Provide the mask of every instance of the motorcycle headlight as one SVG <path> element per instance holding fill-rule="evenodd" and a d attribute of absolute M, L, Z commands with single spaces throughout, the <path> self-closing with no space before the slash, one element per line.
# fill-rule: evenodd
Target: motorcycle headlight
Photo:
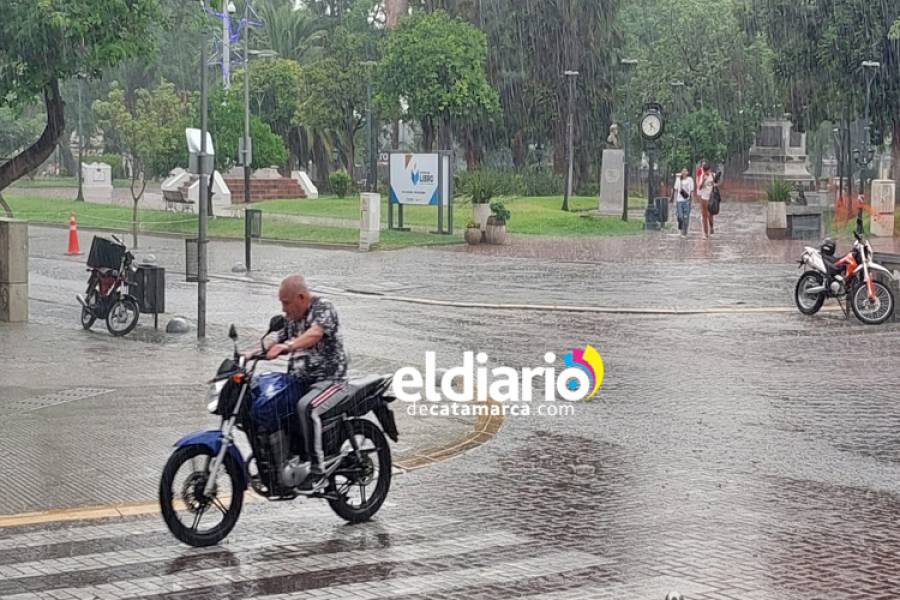
<path fill-rule="evenodd" d="M 218 408 L 219 398 L 220 393 L 226 383 L 226 379 L 219 381 L 213 382 L 208 386 L 207 395 L 207 409 L 209 412 L 214 414 Z"/>

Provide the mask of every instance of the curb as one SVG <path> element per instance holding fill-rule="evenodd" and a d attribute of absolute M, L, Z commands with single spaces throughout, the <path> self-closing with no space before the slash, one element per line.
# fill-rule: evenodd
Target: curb
<path fill-rule="evenodd" d="M 158 501 L 141 501 L 117 504 L 88 506 L 21 513 L 9 515 L 0 515 L 0 529 L 15 527 L 73 521 L 84 521 L 152 515 L 160 513 Z M 503 416 L 480 415 L 470 432 L 442 447 L 428 448 L 394 463 L 393 466 L 403 473 L 427 467 L 463 454 L 493 439 L 505 420 Z M 257 495 L 248 489 L 244 503 L 265 503 L 266 499 Z M 487 401 L 486 406 L 499 404 L 493 401 Z"/>

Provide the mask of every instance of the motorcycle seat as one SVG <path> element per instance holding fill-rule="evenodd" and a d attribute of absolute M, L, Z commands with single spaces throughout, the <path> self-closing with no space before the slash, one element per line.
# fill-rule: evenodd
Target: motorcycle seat
<path fill-rule="evenodd" d="M 823 255 L 823 261 L 826 267 L 829 276 L 833 276 L 841 273 L 845 270 L 840 266 L 836 266 L 832 256 L 830 259 L 829 257 Z"/>
<path fill-rule="evenodd" d="M 391 383 L 391 376 L 370 375 L 362 377 L 355 378 L 343 383 L 336 383 L 332 381 L 325 381 L 314 384 L 303 397 L 302 402 L 308 398 L 314 406 L 318 398 L 327 399 L 332 406 L 323 416 L 327 418 L 347 412 L 351 416 L 361 416 L 372 410 L 376 406 L 370 400 L 381 395 Z"/>

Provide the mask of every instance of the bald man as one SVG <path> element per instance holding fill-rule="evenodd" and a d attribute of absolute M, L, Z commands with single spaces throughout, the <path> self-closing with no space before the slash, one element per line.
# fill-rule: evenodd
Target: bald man
<path fill-rule="evenodd" d="M 279 333 L 278 341 L 267 349 L 267 358 L 272 359 L 284 353 L 290 354 L 289 371 L 301 383 L 304 393 L 314 384 L 321 381 L 345 381 L 347 377 L 348 359 L 344 349 L 337 311 L 331 302 L 311 293 L 303 277 L 297 273 L 285 278 L 281 283 L 278 294 L 287 322 L 284 330 Z M 332 408 L 327 401 L 314 407 L 310 405 L 312 399 L 303 396 L 298 403 L 298 414 L 310 460 L 312 464 L 312 484 L 318 486 L 325 483 L 321 477 L 324 471 L 324 458 L 321 441 L 321 426 L 320 415 Z"/>

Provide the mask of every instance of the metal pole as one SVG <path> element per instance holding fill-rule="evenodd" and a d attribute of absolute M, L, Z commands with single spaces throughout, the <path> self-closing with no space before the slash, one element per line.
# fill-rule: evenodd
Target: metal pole
<path fill-rule="evenodd" d="M 207 208 L 208 196 L 206 168 L 206 156 L 207 148 L 206 141 L 208 126 L 208 97 L 206 36 L 204 31 L 201 36 L 201 143 L 199 157 L 199 173 L 200 177 L 199 202 L 198 262 L 198 305 L 197 334 L 199 339 L 205 338 L 206 330 L 206 300 L 207 264 Z"/>
<path fill-rule="evenodd" d="M 78 189 L 75 201 L 84 202 L 83 187 L 83 150 L 84 146 L 82 125 L 83 83 L 83 79 L 79 75 L 78 84 L 78 107 L 77 116 L 78 138 L 78 175 L 77 173 Z"/>
<path fill-rule="evenodd" d="M 568 115 L 567 138 L 568 170 L 567 175 L 566 186 L 562 208 L 563 211 L 569 211 L 569 199 L 572 194 L 573 176 L 574 140 L 574 98 L 575 82 L 574 77 L 578 75 L 578 71 L 567 71 L 563 74 L 568 78 L 569 82 Z"/>
<path fill-rule="evenodd" d="M 230 89 L 230 13 L 227 0 L 222 3 L 223 24 L 222 45 L 222 67 L 223 85 L 226 90 Z"/>
<path fill-rule="evenodd" d="M 368 157 L 367 190 L 370 192 L 375 192 L 377 179 L 376 172 L 377 167 L 376 163 L 375 150 L 376 145 L 375 138 L 372 104 L 372 86 L 371 69 L 368 73 L 367 90 L 367 116 L 368 138 L 369 146 Z"/>
<path fill-rule="evenodd" d="M 244 186 L 243 197 L 245 209 L 251 204 L 250 181 L 250 123 L 249 100 L 249 66 L 250 62 L 249 45 L 249 32 L 250 28 L 245 26 L 244 41 L 244 137 L 242 158 Z M 250 224 L 245 211 L 245 267 L 248 273 L 251 269 L 251 253 Z M 248 11 L 249 1 L 245 6 L 245 18 L 249 17 Z"/>
<path fill-rule="evenodd" d="M 623 207 L 622 220 L 626 222 L 628 221 L 628 195 L 629 179 L 628 146 L 629 126 L 629 122 L 626 120 L 623 125 L 624 125 L 623 151 L 624 151 L 624 179 L 623 202 Z"/>

